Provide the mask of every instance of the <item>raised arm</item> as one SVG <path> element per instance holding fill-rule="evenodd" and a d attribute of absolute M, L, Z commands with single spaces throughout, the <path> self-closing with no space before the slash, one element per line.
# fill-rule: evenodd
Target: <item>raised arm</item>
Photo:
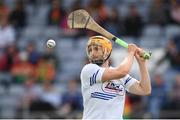
<path fill-rule="evenodd" d="M 105 68 L 105 70 L 102 76 L 102 81 L 106 81 L 110 80 L 123 78 L 124 76 L 128 74 L 131 67 L 134 59 L 135 51 L 137 50 L 137 46 L 133 44 L 129 44 L 128 47 L 128 54 L 121 64 L 117 67 L 113 69 L 109 68 Z"/>
<path fill-rule="evenodd" d="M 135 56 L 138 63 L 139 68 L 140 72 L 140 80 L 136 82 L 129 88 L 129 92 L 137 95 L 147 95 L 151 93 L 151 85 L 150 81 L 149 74 L 146 64 L 145 60 L 139 57 L 138 53 L 139 55 L 139 52 L 143 51 L 140 49 L 136 52 Z"/>

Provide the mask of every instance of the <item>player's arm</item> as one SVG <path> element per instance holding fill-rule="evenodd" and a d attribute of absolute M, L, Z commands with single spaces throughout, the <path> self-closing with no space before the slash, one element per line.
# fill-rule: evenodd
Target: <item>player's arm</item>
<path fill-rule="evenodd" d="M 138 63 L 139 68 L 140 72 L 140 80 L 135 82 L 129 89 L 129 92 L 137 95 L 147 95 L 151 93 L 151 85 L 149 75 L 146 64 L 145 60 L 141 58 L 140 57 L 137 52 L 135 55 L 135 56 Z M 140 49 L 139 51 L 141 51 Z"/>
<path fill-rule="evenodd" d="M 105 69 L 102 76 L 102 80 L 103 82 L 106 81 L 110 80 L 123 78 L 123 77 L 127 75 L 132 65 L 134 59 L 135 51 L 137 50 L 137 46 L 133 44 L 129 44 L 128 47 L 128 54 L 121 64 L 117 67 L 113 69 L 107 68 L 105 68 Z"/>

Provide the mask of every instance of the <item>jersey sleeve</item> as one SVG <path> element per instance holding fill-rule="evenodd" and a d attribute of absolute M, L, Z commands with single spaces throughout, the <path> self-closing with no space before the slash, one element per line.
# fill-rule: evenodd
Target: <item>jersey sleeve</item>
<path fill-rule="evenodd" d="M 129 75 L 128 73 L 122 80 L 122 82 L 126 90 L 129 92 L 129 89 L 137 80 Z"/>
<path fill-rule="evenodd" d="M 102 76 L 105 69 L 106 68 L 99 67 L 98 65 L 94 64 L 87 64 L 89 65 L 85 65 L 82 70 L 81 73 L 81 80 L 84 85 L 88 85 L 92 86 L 92 85 L 102 81 Z"/>

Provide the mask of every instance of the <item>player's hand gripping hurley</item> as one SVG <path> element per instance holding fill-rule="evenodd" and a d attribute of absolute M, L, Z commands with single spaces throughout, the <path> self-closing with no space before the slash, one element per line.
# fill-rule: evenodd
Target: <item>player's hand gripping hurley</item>
<path fill-rule="evenodd" d="M 104 36 L 107 37 L 107 38 L 112 40 L 116 43 L 120 45 L 125 48 L 128 48 L 128 43 L 127 43 L 119 38 L 116 37 L 106 30 L 96 23 L 93 19 L 89 14 L 88 12 L 82 9 L 78 10 L 76 10 L 72 12 L 69 14 L 67 23 L 69 28 L 85 28 L 96 32 L 99 33 Z M 144 52 L 146 51 L 142 52 L 140 56 L 144 58 L 145 59 L 150 59 L 151 53 L 149 52 Z"/>

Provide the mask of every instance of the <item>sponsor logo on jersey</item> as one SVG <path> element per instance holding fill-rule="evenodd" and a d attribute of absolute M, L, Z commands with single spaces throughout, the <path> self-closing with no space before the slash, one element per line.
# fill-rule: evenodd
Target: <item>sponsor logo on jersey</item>
<path fill-rule="evenodd" d="M 123 85 L 119 84 L 121 83 L 111 82 L 104 82 L 102 86 L 103 91 L 107 93 L 111 93 L 121 95 L 121 96 L 124 95 L 125 91 Z"/>

